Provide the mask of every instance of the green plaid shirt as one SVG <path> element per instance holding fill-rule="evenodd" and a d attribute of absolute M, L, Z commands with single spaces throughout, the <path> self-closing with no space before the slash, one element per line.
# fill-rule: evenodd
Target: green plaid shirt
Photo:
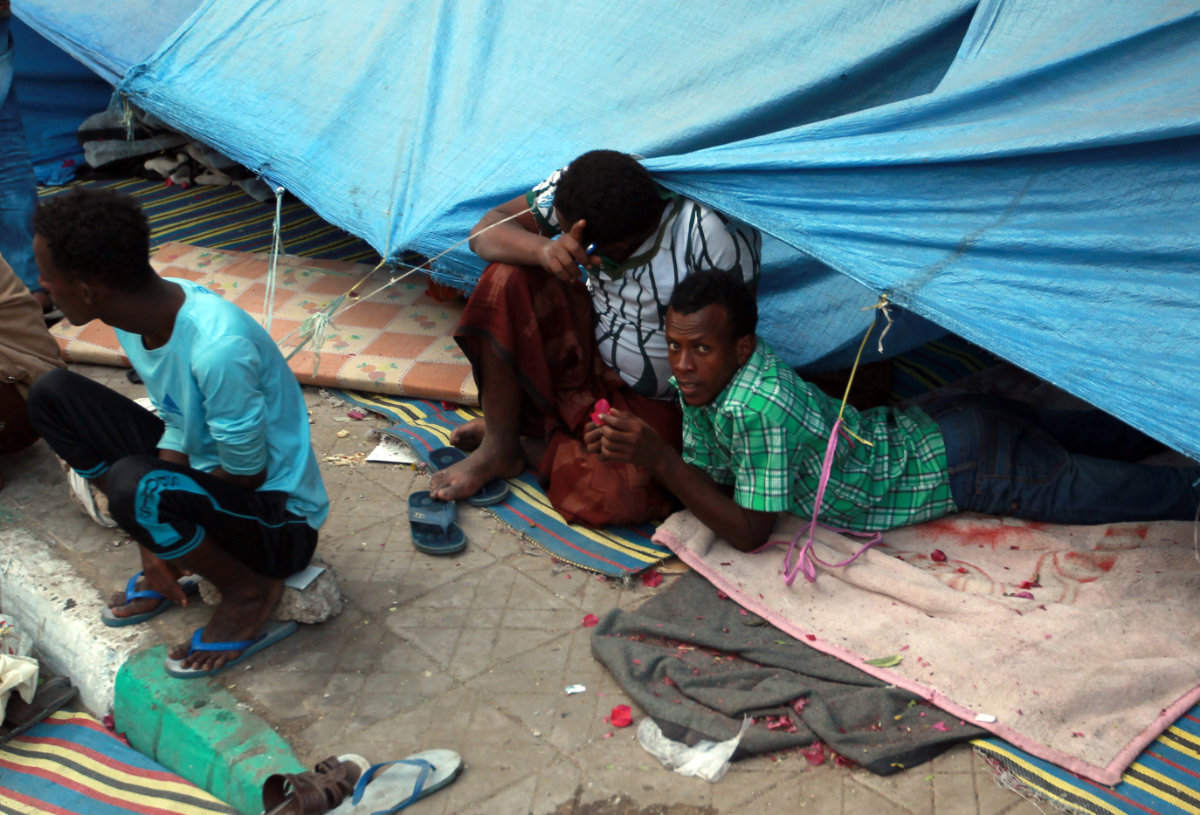
<path fill-rule="evenodd" d="M 683 404 L 683 459 L 708 473 L 718 483 L 734 486 L 734 501 L 745 508 L 767 512 L 784 511 L 811 519 L 826 446 L 840 403 L 803 380 L 759 339 L 755 351 L 717 398 L 709 405 L 694 407 Z M 935 518 L 956 511 L 949 489 L 944 441 L 938 425 L 920 409 L 874 408 L 860 412 L 847 405 L 842 425 L 873 444 L 868 446 L 843 434 L 837 446 L 819 520 L 827 525 L 861 531 L 882 530 Z"/>

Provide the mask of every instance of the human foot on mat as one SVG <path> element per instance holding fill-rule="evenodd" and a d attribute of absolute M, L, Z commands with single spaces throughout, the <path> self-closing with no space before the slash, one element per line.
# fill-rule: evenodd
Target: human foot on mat
<path fill-rule="evenodd" d="M 251 656 L 280 641 L 298 630 L 298 624 L 294 621 L 283 622 L 267 621 L 262 626 L 259 634 L 255 638 L 237 641 L 207 641 L 203 640 L 204 626 L 194 631 L 191 640 L 186 649 L 186 653 L 179 657 L 168 657 L 164 662 L 164 667 L 167 673 L 178 678 L 198 678 L 211 676 L 239 664 Z M 183 663 L 197 654 L 235 652 L 235 657 L 211 667 L 184 667 Z"/>
<path fill-rule="evenodd" d="M 112 627 L 120 627 L 144 622 L 166 611 L 172 606 L 173 602 L 155 590 L 144 587 L 139 589 L 138 584 L 143 572 L 139 571 L 130 578 L 123 593 L 118 592 L 111 597 L 108 605 L 101 611 L 103 624 Z M 179 583 L 187 596 L 193 596 L 198 593 L 201 577 L 190 574 L 179 579 Z"/>
<path fill-rule="evenodd" d="M 358 780 L 352 798 L 331 811 L 330 815 L 376 815 L 380 813 L 394 813 L 451 783 L 462 770 L 463 764 L 460 755 L 452 750 L 435 749 L 414 754 L 404 759 L 374 765 Z"/>
<path fill-rule="evenodd" d="M 492 478 L 482 485 L 476 492 L 465 499 L 469 504 L 480 507 L 492 505 L 504 501 L 509 494 L 510 489 L 506 480 L 502 478 Z M 458 463 L 466 460 L 469 456 L 457 447 L 444 447 L 431 450 L 428 455 L 428 459 L 431 470 L 438 472 L 445 470 Z"/>

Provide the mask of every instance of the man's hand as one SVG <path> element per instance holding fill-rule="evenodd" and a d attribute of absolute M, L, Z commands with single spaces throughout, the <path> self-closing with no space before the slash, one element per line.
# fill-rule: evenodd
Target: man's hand
<path fill-rule="evenodd" d="M 740 551 L 752 551 L 766 543 L 778 513 L 753 510 L 742 507 L 731 498 L 728 487 L 720 485 L 700 469 L 689 464 L 646 423 L 631 413 L 618 410 L 611 410 L 600 417 L 602 424 L 589 422 L 585 429 L 584 440 L 589 452 L 605 460 L 626 461 L 648 468 L 662 485 L 676 496 L 703 523 Z"/>
<path fill-rule="evenodd" d="M 603 460 L 622 461 L 645 467 L 653 471 L 661 464 L 669 448 L 656 431 L 634 414 L 614 409 L 600 417 L 602 426 L 589 422 L 585 431 L 584 440 L 589 452 L 599 456 Z"/>
<path fill-rule="evenodd" d="M 539 255 L 539 265 L 545 270 L 564 282 L 569 282 L 580 279 L 580 266 L 589 266 L 594 263 L 581 242 L 583 231 L 586 225 L 586 220 L 579 220 L 574 223 L 568 231 L 562 233 L 555 239 L 547 239 L 541 248 Z"/>
<path fill-rule="evenodd" d="M 149 588 L 162 594 L 167 600 L 186 606 L 188 602 L 188 597 L 178 580 L 181 576 L 191 573 L 176 566 L 170 561 L 163 560 L 150 552 L 144 547 L 138 546 L 141 557 L 144 583 Z"/>

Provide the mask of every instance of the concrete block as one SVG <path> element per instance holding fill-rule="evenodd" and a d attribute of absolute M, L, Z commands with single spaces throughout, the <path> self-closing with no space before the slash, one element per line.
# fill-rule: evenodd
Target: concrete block
<path fill-rule="evenodd" d="M 0 608 L 34 641 L 34 654 L 48 672 L 70 678 L 80 690 L 80 700 L 90 711 L 102 715 L 112 708 L 114 679 L 120 666 L 132 653 L 151 644 L 154 637 L 143 627 L 108 628 L 102 624 L 100 613 L 104 600 L 92 583 L 78 575 L 69 561 L 59 555 L 53 543 L 40 539 L 27 530 L 19 527 L 0 531 Z"/>
<path fill-rule="evenodd" d="M 233 695 L 203 679 L 183 680 L 170 677 L 163 668 L 166 647 L 156 646 L 131 657 L 116 675 L 114 707 L 117 731 L 125 733 L 135 748 L 242 812 L 250 814 L 261 812 L 261 786 L 271 773 L 304 771 L 287 743 L 264 720 L 241 708 Z"/>

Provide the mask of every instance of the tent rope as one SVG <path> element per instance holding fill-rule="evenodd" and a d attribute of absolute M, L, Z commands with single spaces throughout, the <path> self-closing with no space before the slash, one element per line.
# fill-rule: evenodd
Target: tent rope
<path fill-rule="evenodd" d="M 1193 522 L 1193 533 L 1194 555 L 1198 563 L 1200 563 L 1200 504 L 1198 504 L 1197 510 Z M 1200 479 L 1196 479 L 1198 480 L 1193 484 L 1193 488 L 1200 487 Z"/>
<path fill-rule="evenodd" d="M 308 344 L 312 344 L 314 355 L 313 377 L 319 370 L 321 349 L 325 342 L 329 327 L 338 313 L 355 304 L 347 300 L 367 300 L 417 272 L 426 270 L 439 259 L 465 243 L 489 230 L 527 214 L 527 211 L 522 210 L 474 232 L 418 266 L 413 266 L 398 260 L 390 261 L 393 267 L 408 267 L 402 274 L 394 275 L 385 283 L 363 297 L 355 293 L 360 285 L 388 262 L 386 256 L 389 250 L 385 249 L 385 256 L 369 273 L 361 277 L 345 292 L 317 311 L 311 314 L 296 328 L 277 342 L 280 347 L 298 333 L 300 342 L 284 356 L 289 361 Z"/>
<path fill-rule="evenodd" d="M 284 187 L 278 185 L 275 189 L 276 207 L 272 232 L 272 239 L 266 284 L 266 300 L 264 306 L 264 328 L 269 334 L 272 326 L 277 282 L 277 266 L 279 257 L 282 251 L 282 204 L 285 191 Z"/>
<path fill-rule="evenodd" d="M 831 430 L 824 457 L 814 502 L 812 519 L 799 530 L 790 542 L 783 561 L 784 585 L 791 586 L 797 574 L 803 573 L 808 583 L 816 582 L 816 564 L 831 568 L 840 568 L 850 565 L 871 547 L 883 541 L 880 532 L 868 533 L 830 527 L 819 523 L 820 510 L 831 473 L 840 433 L 845 433 L 850 444 L 857 440 L 869 446 L 874 444 L 843 426 L 843 417 L 854 378 L 860 363 L 862 353 L 875 324 L 873 318 L 860 343 L 846 386 L 837 417 Z M 869 538 L 849 559 L 836 563 L 827 563 L 815 554 L 815 531 L 819 527 L 838 533 L 858 537 Z M 881 311 L 886 321 L 886 325 L 879 338 L 878 351 L 883 352 L 883 338 L 892 325 L 892 318 L 888 311 L 889 300 L 885 292 L 874 305 L 863 309 Z M 807 531 L 808 535 L 793 565 L 793 557 L 802 535 Z"/>

